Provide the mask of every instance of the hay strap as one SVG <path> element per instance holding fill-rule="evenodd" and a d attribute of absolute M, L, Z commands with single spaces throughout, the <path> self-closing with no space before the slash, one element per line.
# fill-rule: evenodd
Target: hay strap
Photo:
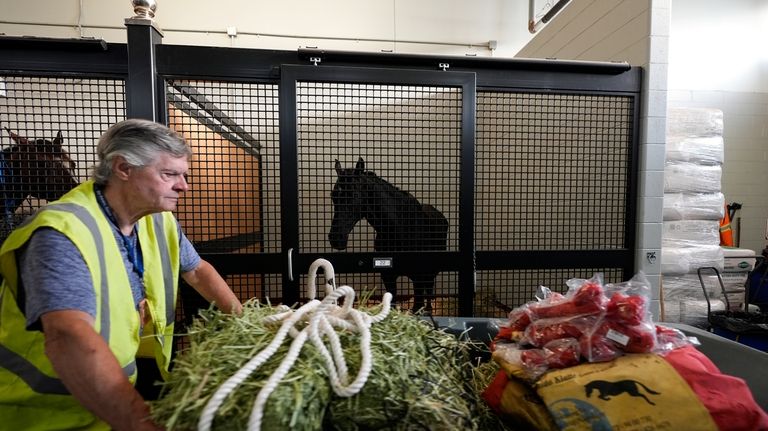
<path fill-rule="evenodd" d="M 206 431 L 210 430 L 215 414 L 228 395 L 279 349 L 287 335 L 291 335 L 294 339 L 282 363 L 273 373 L 257 395 L 249 421 L 248 430 L 259 430 L 267 399 L 290 369 L 298 357 L 308 337 L 324 358 L 329 375 L 331 386 L 337 395 L 347 397 L 357 394 L 365 384 L 372 368 L 372 358 L 370 350 L 370 325 L 385 319 L 390 310 L 391 294 L 386 292 L 382 299 L 382 309 L 377 315 L 371 316 L 352 308 L 355 296 L 354 290 L 348 286 L 335 287 L 334 271 L 330 262 L 324 259 L 318 259 L 309 267 L 308 278 L 308 292 L 310 301 L 294 311 L 284 306 L 285 311 L 262 319 L 264 324 L 283 323 L 271 343 L 250 360 L 239 370 L 219 387 L 205 406 L 198 423 L 198 431 Z M 350 384 L 345 358 L 336 328 L 360 333 L 361 365 L 356 378 Z M 316 291 L 315 283 L 317 270 L 323 268 L 326 281 L 326 292 L 322 301 L 315 299 Z M 327 337 L 331 347 L 332 355 L 322 338 Z M 344 305 L 338 307 L 337 302 L 340 297 L 344 297 Z M 307 323 L 300 332 L 295 326 L 300 323 Z"/>

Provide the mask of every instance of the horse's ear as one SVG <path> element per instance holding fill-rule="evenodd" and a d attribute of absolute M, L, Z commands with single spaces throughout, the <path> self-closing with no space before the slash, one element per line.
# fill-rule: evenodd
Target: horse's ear
<path fill-rule="evenodd" d="M 61 131 L 60 130 L 57 134 L 57 135 L 53 141 L 53 144 L 56 145 L 61 146 L 63 143 L 63 136 Z"/>
<path fill-rule="evenodd" d="M 355 168 L 355 173 L 358 174 L 362 174 L 365 168 L 365 163 L 362 157 L 360 157 L 357 162 Z"/>
<path fill-rule="evenodd" d="M 342 171 L 341 165 L 339 160 L 337 159 L 335 159 L 335 169 L 338 175 L 340 176 Z"/>
<path fill-rule="evenodd" d="M 12 140 L 13 140 L 18 144 L 24 145 L 29 143 L 27 139 L 27 138 L 19 136 L 19 135 L 13 132 L 8 128 L 4 128 L 7 130 Z"/>

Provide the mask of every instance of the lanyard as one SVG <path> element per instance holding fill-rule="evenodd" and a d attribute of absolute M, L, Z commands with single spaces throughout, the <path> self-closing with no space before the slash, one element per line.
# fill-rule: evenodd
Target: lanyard
<path fill-rule="evenodd" d="M 144 270 L 143 261 L 140 249 L 138 246 L 138 224 L 134 225 L 134 230 L 132 234 L 127 236 L 123 234 L 119 227 L 117 220 L 107 202 L 100 187 L 94 187 L 94 189 L 97 201 L 104 211 L 108 218 L 115 226 L 118 234 L 121 238 L 124 246 L 126 248 L 128 260 L 133 264 L 135 270 L 141 279 L 143 276 Z"/>

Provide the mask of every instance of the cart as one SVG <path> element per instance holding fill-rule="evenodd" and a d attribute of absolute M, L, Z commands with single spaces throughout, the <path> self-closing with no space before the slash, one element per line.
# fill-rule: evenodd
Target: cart
<path fill-rule="evenodd" d="M 745 286 L 745 306 L 743 311 L 732 309 L 728 296 L 735 292 L 726 290 L 719 270 L 714 267 L 702 267 L 697 270 L 698 275 L 707 304 L 707 319 L 710 331 L 721 336 L 762 351 L 768 353 L 768 314 L 762 311 L 756 312 L 749 312 L 750 284 L 753 275 L 748 276 Z M 710 272 L 716 275 L 726 306 L 726 310 L 718 311 L 711 310 L 710 300 L 704 280 L 703 275 Z"/>

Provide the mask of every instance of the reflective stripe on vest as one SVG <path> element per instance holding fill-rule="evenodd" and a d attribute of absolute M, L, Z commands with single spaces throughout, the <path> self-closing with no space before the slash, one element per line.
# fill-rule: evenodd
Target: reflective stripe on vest
<path fill-rule="evenodd" d="M 33 391 L 44 394 L 69 395 L 69 391 L 67 389 L 59 379 L 48 376 L 39 371 L 36 367 L 25 358 L 6 348 L 0 344 L 0 365 L 20 377 Z"/>
<path fill-rule="evenodd" d="M 161 213 L 154 213 L 152 217 L 158 244 L 160 250 L 164 284 L 165 296 L 166 326 L 175 320 L 175 309 L 171 304 L 175 304 L 174 297 L 175 288 L 173 278 L 173 272 L 171 265 L 170 249 L 166 241 L 163 214 Z"/>
<path fill-rule="evenodd" d="M 99 258 L 99 262 L 101 278 L 100 282 L 101 300 L 100 334 L 107 344 L 109 344 L 110 333 L 109 306 L 109 292 L 107 278 L 107 266 L 104 257 L 104 241 L 99 229 L 96 221 L 90 213 L 80 205 L 68 203 L 62 203 L 43 207 L 42 211 L 63 211 L 72 213 L 83 222 L 93 236 Z"/>
<path fill-rule="evenodd" d="M 94 240 L 99 261 L 101 279 L 99 283 L 101 292 L 100 335 L 108 345 L 110 337 L 110 323 L 109 291 L 107 277 L 107 267 L 104 257 L 104 241 L 96 221 L 84 207 L 71 203 L 54 203 L 40 209 L 40 211 L 57 211 L 68 212 L 76 216 L 89 230 Z M 34 391 L 43 394 L 65 395 L 70 393 L 60 380 L 46 375 L 25 358 L 0 345 L 0 365 L 18 376 Z M 166 300 L 170 297 L 173 302 L 173 279 L 169 256 L 164 235 L 158 235 L 163 251 L 161 255 Z M 134 360 L 122 367 L 123 373 L 130 378 L 136 371 L 136 364 Z M 164 224 L 161 214 L 153 214 L 154 226 L 162 228 Z M 18 227 L 26 225 L 32 221 L 31 217 Z M 171 313 L 171 319 L 176 317 Z"/>
<path fill-rule="evenodd" d="M 0 344 L 0 365 L 18 376 L 34 391 L 41 394 L 64 395 L 70 395 L 69 391 L 59 379 L 48 376 L 39 371 L 36 367 L 25 358 L 6 348 Z M 136 362 L 134 360 L 123 368 L 124 374 L 129 377 L 136 371 Z"/>

